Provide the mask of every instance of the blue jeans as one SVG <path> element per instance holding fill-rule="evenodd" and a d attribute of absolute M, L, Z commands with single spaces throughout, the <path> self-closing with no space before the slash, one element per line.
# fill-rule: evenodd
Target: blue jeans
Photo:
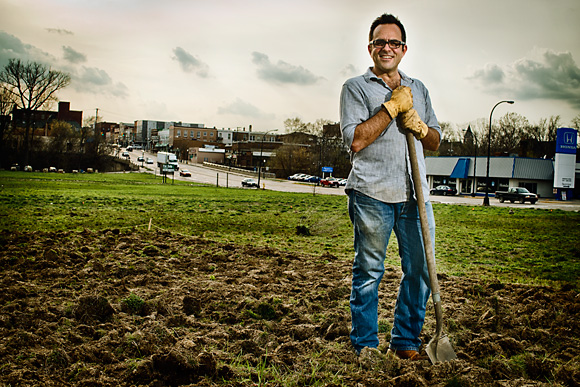
<path fill-rule="evenodd" d="M 390 348 L 400 350 L 418 350 L 421 345 L 419 337 L 424 321 L 427 301 L 430 295 L 430 285 L 422 238 L 420 220 L 416 201 L 397 203 L 384 203 L 353 190 L 349 192 L 349 215 L 354 228 L 354 245 L 355 255 L 352 272 L 353 276 L 350 300 L 352 327 L 350 337 L 357 354 L 364 347 L 378 347 L 378 289 L 384 273 L 384 263 L 388 242 L 393 229 L 397 238 L 403 274 L 401 280 L 394 313 L 394 320 L 391 336 Z M 433 245 L 435 240 L 435 223 L 431 202 L 426 203 L 429 227 Z"/>

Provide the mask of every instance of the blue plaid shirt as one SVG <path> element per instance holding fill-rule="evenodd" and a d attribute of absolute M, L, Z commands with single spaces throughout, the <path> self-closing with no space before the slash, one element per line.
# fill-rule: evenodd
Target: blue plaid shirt
<path fill-rule="evenodd" d="M 356 190 L 368 196 L 387 203 L 396 203 L 408 201 L 413 196 L 413 187 L 410 161 L 407 148 L 405 131 L 397 126 L 397 121 L 393 120 L 375 141 L 365 148 L 358 152 L 350 152 L 352 167 L 345 190 Z M 340 101 L 340 122 L 343 140 L 349 150 L 354 137 L 355 127 L 373 116 L 381 109 L 383 103 L 391 99 L 392 90 L 378 77 L 369 68 L 365 74 L 348 80 L 343 84 Z M 401 85 L 410 87 L 412 91 L 414 108 L 428 127 L 436 129 L 441 135 L 441 130 L 432 107 L 428 91 L 421 81 L 409 77 L 399 71 L 401 76 Z M 426 178 L 426 168 L 421 141 L 415 140 L 418 161 L 425 200 L 429 201 L 429 188 Z"/>

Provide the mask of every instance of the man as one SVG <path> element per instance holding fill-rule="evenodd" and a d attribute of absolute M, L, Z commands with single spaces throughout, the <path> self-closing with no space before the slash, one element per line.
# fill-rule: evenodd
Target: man
<path fill-rule="evenodd" d="M 432 107 L 428 91 L 423 83 L 404 74 L 398 67 L 407 50 L 405 29 L 400 21 L 392 15 L 384 14 L 371 23 L 368 50 L 374 64 L 364 75 L 347 80 L 343 86 L 340 99 L 341 128 L 343 139 L 350 149 L 352 168 L 345 188 L 349 198 L 349 214 L 353 225 L 355 254 L 350 302 L 352 322 L 351 342 L 359 355 L 364 348 L 376 352 L 378 345 L 378 288 L 384 272 L 384 260 L 390 235 L 393 230 L 397 238 L 403 274 L 401 280 L 394 313 L 394 320 L 388 352 L 404 359 L 419 359 L 420 334 L 424 321 L 426 306 L 430 293 L 428 272 L 426 263 L 417 204 L 414 191 L 423 188 L 432 240 L 435 236 L 435 225 L 426 176 L 423 149 L 438 150 L 441 131 Z M 408 130 L 414 133 L 422 187 L 413 187 L 406 135 Z"/>

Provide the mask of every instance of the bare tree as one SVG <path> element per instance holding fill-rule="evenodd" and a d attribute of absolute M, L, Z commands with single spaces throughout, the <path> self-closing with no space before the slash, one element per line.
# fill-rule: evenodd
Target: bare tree
<path fill-rule="evenodd" d="M 57 154 L 61 154 L 73 150 L 74 145 L 76 145 L 79 134 L 76 133 L 71 124 L 64 121 L 56 121 L 51 123 L 51 129 L 52 135 L 49 142 L 49 151 Z"/>
<path fill-rule="evenodd" d="M 286 132 L 290 133 L 295 132 L 304 132 L 304 133 L 308 132 L 308 124 L 304 123 L 299 117 L 295 117 L 293 118 L 289 118 L 285 120 L 284 119 L 284 124 L 286 131 Z"/>
<path fill-rule="evenodd" d="M 576 129 L 579 130 L 580 130 L 580 114 L 579 114 L 573 118 L 571 122 L 571 126 Z"/>
<path fill-rule="evenodd" d="M 9 116 L 14 106 L 14 98 L 12 94 L 2 85 L 0 85 L 0 152 L 3 153 L 7 135 L 8 135 L 9 125 Z"/>
<path fill-rule="evenodd" d="M 512 154 L 510 153 L 518 153 L 518 149 L 522 138 L 528 131 L 530 126 L 529 121 L 525 117 L 513 112 L 509 112 L 499 119 L 499 124 L 492 133 L 492 148 L 497 152 Z"/>
<path fill-rule="evenodd" d="M 0 81 L 2 85 L 12 97 L 17 107 L 24 110 L 25 114 L 25 131 L 23 141 L 25 163 L 28 163 L 30 144 L 32 140 L 33 113 L 50 103 L 56 100 L 55 92 L 69 85 L 71 78 L 69 74 L 54 70 L 43 64 L 36 62 L 28 62 L 24 63 L 18 59 L 10 59 L 9 62 L 0 73 Z"/>

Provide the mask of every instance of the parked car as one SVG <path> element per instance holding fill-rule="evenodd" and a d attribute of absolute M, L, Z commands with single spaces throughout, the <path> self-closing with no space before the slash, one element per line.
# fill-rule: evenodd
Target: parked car
<path fill-rule="evenodd" d="M 187 177 L 191 177 L 191 174 L 189 170 L 185 169 L 181 169 L 179 173 L 181 177 L 182 176 Z"/>
<path fill-rule="evenodd" d="M 243 179 L 241 183 L 242 185 L 242 187 L 254 187 L 258 188 L 258 182 L 255 180 L 251 178 L 245 178 L 247 179 Z"/>
<path fill-rule="evenodd" d="M 143 156 L 139 156 L 137 159 L 137 161 L 141 162 L 145 161 L 144 157 Z"/>
<path fill-rule="evenodd" d="M 432 195 L 441 195 L 445 196 L 450 195 L 456 195 L 458 191 L 454 188 L 446 185 L 438 185 L 440 186 L 436 186 L 433 190 L 432 188 L 430 192 Z"/>
<path fill-rule="evenodd" d="M 318 183 L 320 181 L 320 177 L 316 176 L 308 176 L 304 181 L 312 183 Z"/>
<path fill-rule="evenodd" d="M 288 180 L 298 180 L 299 176 L 303 175 L 301 174 L 298 173 L 294 174 L 288 177 Z"/>
<path fill-rule="evenodd" d="M 154 162 L 151 158 L 147 158 L 146 161 L 147 164 L 154 164 Z"/>
<path fill-rule="evenodd" d="M 129 153 L 127 151 L 123 151 L 122 154 L 123 157 L 128 158 L 130 157 Z"/>
<path fill-rule="evenodd" d="M 330 178 L 321 179 L 320 182 L 321 185 L 327 187 L 333 187 L 337 188 L 340 186 L 339 179 L 332 177 L 328 177 Z"/>
<path fill-rule="evenodd" d="M 33 171 L 32 166 L 28 165 L 24 167 L 24 171 L 27 172 L 31 172 Z"/>
<path fill-rule="evenodd" d="M 348 179 L 339 179 L 339 185 L 342 186 L 346 186 Z"/>
<path fill-rule="evenodd" d="M 299 181 L 304 181 L 305 178 L 309 176 L 309 175 L 301 173 L 302 174 L 298 174 L 294 180 Z"/>

